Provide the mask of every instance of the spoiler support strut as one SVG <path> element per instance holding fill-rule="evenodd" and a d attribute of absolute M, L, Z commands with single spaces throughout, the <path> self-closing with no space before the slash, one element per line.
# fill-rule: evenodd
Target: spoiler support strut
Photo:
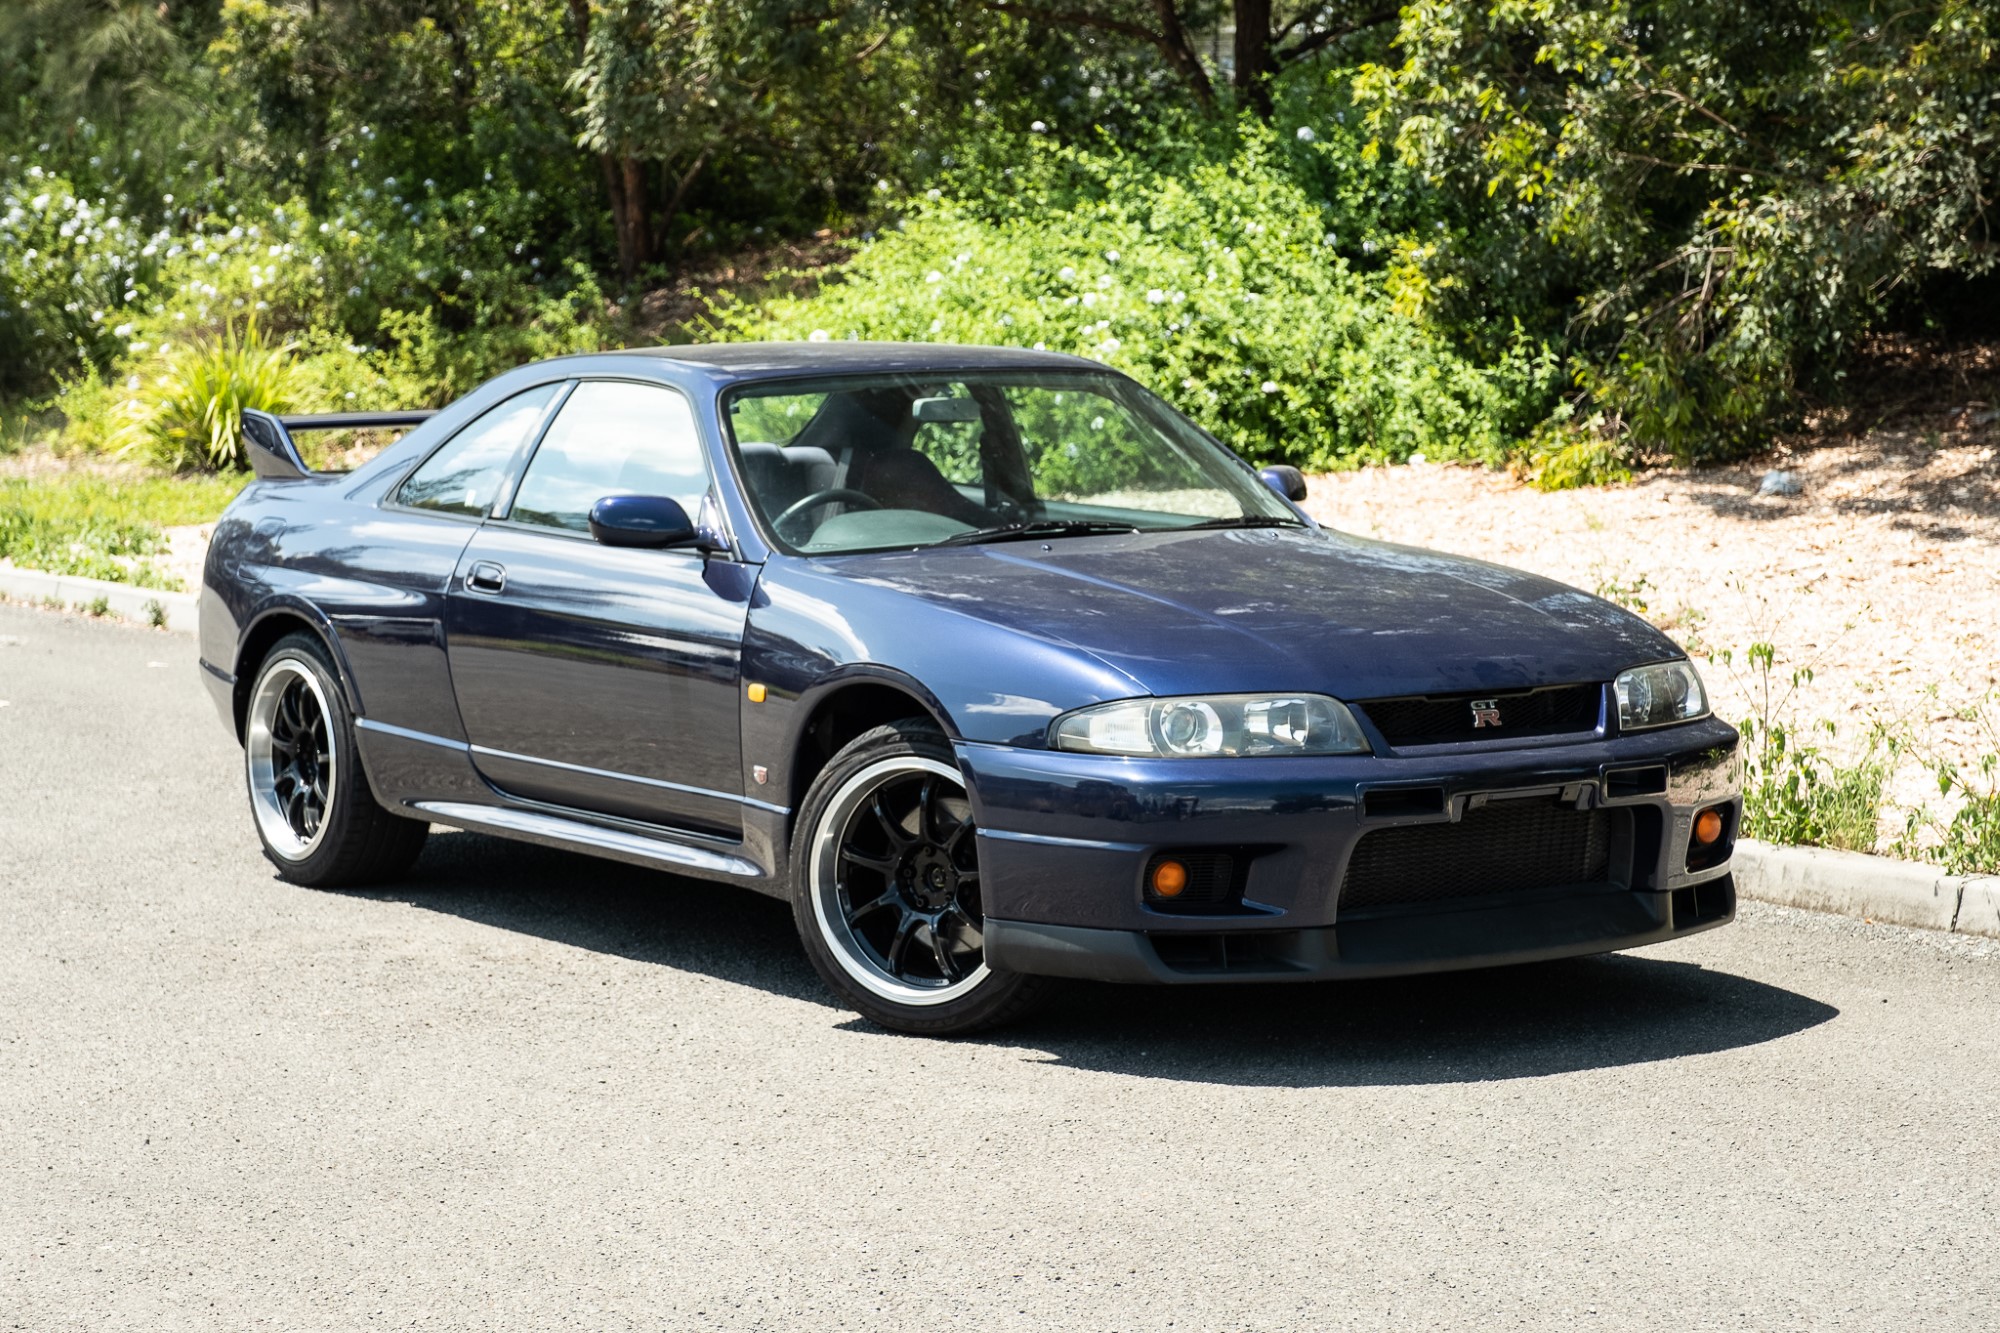
<path fill-rule="evenodd" d="M 247 408 L 240 413 L 246 449 L 254 474 L 262 480 L 299 480 L 315 475 L 306 465 L 292 435 L 294 431 L 413 427 L 436 415 L 435 411 L 368 412 L 281 416 Z"/>

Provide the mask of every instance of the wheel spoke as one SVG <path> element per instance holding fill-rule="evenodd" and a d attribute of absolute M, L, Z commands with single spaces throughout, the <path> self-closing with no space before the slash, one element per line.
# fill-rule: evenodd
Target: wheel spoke
<path fill-rule="evenodd" d="M 913 843 L 914 839 L 902 827 L 899 822 L 891 818 L 884 807 L 882 789 L 878 788 L 871 797 L 871 810 L 877 820 L 881 825 L 890 841 L 892 849 L 899 851 Z"/>
<path fill-rule="evenodd" d="M 975 825 L 969 816 L 959 823 L 943 844 L 947 854 L 955 858 L 961 849 L 966 839 L 974 832 Z"/>
<path fill-rule="evenodd" d="M 932 953 L 941 974 L 947 983 L 957 982 L 964 975 L 951 956 L 951 952 L 938 925 L 934 919 L 927 927 L 927 932 L 930 938 Z"/>
<path fill-rule="evenodd" d="M 935 830 L 938 826 L 937 797 L 937 778 L 926 776 L 920 789 L 917 810 L 917 832 L 919 839 L 929 842 L 937 841 Z"/>
<path fill-rule="evenodd" d="M 850 908 L 846 914 L 846 918 L 850 926 L 867 916 L 885 907 L 899 904 L 902 897 L 892 885 L 875 898 Z"/>
<path fill-rule="evenodd" d="M 842 846 L 840 850 L 840 858 L 843 863 L 860 867 L 887 877 L 894 874 L 895 864 L 892 858 L 871 856 L 858 850 L 850 843 Z"/>
<path fill-rule="evenodd" d="M 900 976 L 902 972 L 902 961 L 916 927 L 922 922 L 914 913 L 905 911 L 898 924 L 884 956 L 888 971 L 893 975 Z"/>

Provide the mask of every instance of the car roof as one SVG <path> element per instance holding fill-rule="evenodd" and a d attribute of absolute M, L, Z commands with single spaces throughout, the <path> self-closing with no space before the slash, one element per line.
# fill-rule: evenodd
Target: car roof
<path fill-rule="evenodd" d="M 667 361 L 703 372 L 716 382 L 777 378 L 806 374 L 833 374 L 1042 369 L 1105 371 L 1109 368 L 1084 358 L 1048 351 L 973 345 L 848 341 L 804 342 L 805 341 L 692 344 L 599 353 L 600 358 L 644 358 L 652 362 Z"/>

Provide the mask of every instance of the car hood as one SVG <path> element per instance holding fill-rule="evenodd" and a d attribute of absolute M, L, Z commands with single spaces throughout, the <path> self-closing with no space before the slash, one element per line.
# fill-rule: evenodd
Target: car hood
<path fill-rule="evenodd" d="M 1648 623 L 1606 601 L 1547 579 L 1483 562 L 1317 530 L 1255 529 L 1057 539 L 842 558 L 840 572 L 916 599 L 1090 653 L 1154 695 L 1265 689 L 1311 689 L 1350 699 L 1511 689 L 1609 679 L 1625 667 L 1684 655 L 1674 643 Z"/>

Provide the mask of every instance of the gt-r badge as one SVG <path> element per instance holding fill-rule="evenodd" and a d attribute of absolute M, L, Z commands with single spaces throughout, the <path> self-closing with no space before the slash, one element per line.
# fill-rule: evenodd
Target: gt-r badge
<path fill-rule="evenodd" d="M 1499 727 L 1503 725 L 1497 700 L 1476 700 L 1470 702 L 1473 729 L 1481 729 L 1489 727 Z"/>

